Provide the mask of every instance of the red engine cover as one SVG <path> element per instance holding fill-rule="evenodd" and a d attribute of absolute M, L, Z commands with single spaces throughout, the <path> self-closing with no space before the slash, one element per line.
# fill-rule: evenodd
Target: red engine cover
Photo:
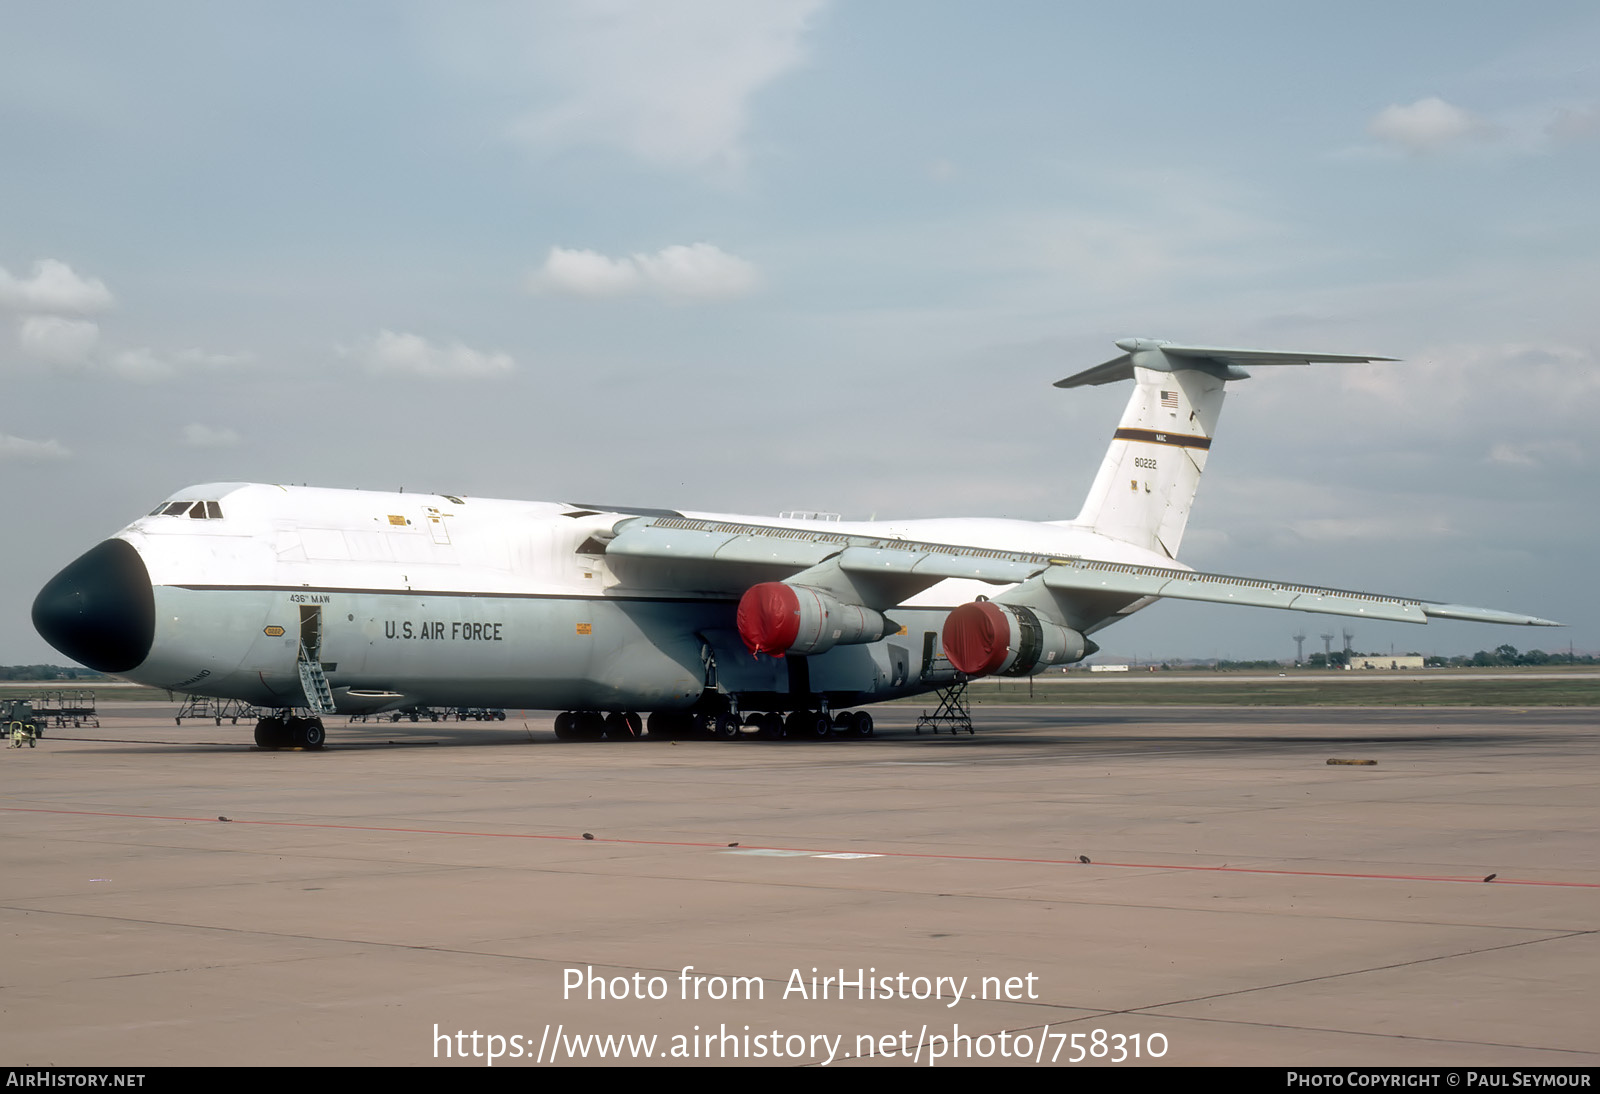
<path fill-rule="evenodd" d="M 956 669 L 969 676 L 982 676 L 992 673 L 1006 661 L 1010 639 L 1010 624 L 1004 612 L 989 601 L 965 603 L 954 609 L 947 618 L 942 635 L 945 654 Z M 743 608 L 741 604 L 741 629 Z"/>
<path fill-rule="evenodd" d="M 737 611 L 737 628 L 746 645 L 756 654 L 765 652 L 779 657 L 795 643 L 800 625 L 800 605 L 795 589 L 778 581 L 754 585 L 742 596 Z"/>

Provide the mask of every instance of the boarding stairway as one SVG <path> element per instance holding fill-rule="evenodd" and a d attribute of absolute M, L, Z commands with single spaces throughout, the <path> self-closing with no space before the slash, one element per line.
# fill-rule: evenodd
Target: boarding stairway
<path fill-rule="evenodd" d="M 307 700 L 307 706 L 316 715 L 326 715 L 336 713 L 331 690 L 319 660 L 313 657 L 303 641 L 299 646 L 297 664 L 303 692 Z"/>

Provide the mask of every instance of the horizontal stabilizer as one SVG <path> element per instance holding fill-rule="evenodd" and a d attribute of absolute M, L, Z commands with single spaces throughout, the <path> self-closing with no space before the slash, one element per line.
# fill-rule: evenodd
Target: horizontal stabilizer
<path fill-rule="evenodd" d="M 1100 385 L 1132 378 L 1135 365 L 1159 371 L 1175 371 L 1190 367 L 1211 373 L 1222 379 L 1241 379 L 1249 377 L 1243 365 L 1307 365 L 1313 363 L 1359 363 L 1396 360 L 1392 358 L 1366 355 L 1311 353 L 1292 351 L 1190 346 L 1149 339 L 1124 339 L 1115 344 L 1126 351 L 1123 355 L 1056 382 L 1054 386 L 1065 388 Z"/>

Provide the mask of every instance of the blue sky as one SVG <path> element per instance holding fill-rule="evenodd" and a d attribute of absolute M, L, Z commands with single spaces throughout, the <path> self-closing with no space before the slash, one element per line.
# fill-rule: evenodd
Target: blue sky
<path fill-rule="evenodd" d="M 1127 393 L 1111 388 L 1057 392 L 1049 383 L 1114 355 L 1122 337 L 1401 356 L 1401 365 L 1269 371 L 1233 387 L 1184 549 L 1191 566 L 1528 611 L 1574 624 L 1562 632 L 1448 625 L 1357 629 L 1356 647 L 1457 653 L 1495 645 L 1600 647 L 1592 583 L 1600 245 L 1593 191 L 1600 164 L 1600 11 L 1591 4 L 990 4 L 772 2 L 472 4 L 6 3 L 0 19 L 0 471 L 16 520 L 0 585 L 0 662 L 54 658 L 25 621 L 34 591 L 63 564 L 185 483 L 240 479 L 758 512 L 817 507 L 855 516 L 994 515 L 1049 519 L 1075 515 Z M 1109 654 L 1259 657 L 1292 653 L 1291 633 L 1340 630 L 1337 619 L 1164 604 L 1102 635 Z"/>

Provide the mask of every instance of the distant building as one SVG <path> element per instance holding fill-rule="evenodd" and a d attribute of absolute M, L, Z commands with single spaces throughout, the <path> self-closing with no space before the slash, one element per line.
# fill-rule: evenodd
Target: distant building
<path fill-rule="evenodd" d="M 1089 671 L 1094 672 L 1127 672 L 1131 670 L 1128 664 L 1097 664 L 1089 666 Z"/>
<path fill-rule="evenodd" d="M 1423 657 L 1419 655 L 1373 655 L 1351 654 L 1346 666 L 1347 670 L 1383 670 L 1422 669 L 1424 665 Z"/>

